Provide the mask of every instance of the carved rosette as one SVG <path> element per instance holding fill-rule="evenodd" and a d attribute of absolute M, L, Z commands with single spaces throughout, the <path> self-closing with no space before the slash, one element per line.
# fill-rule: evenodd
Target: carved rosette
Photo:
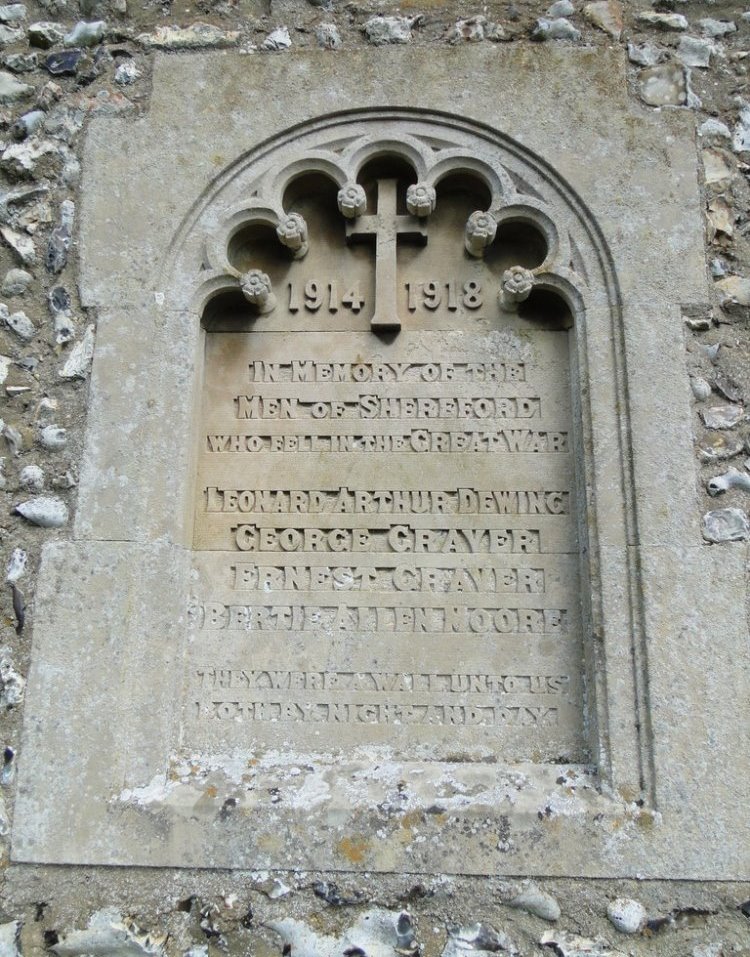
<path fill-rule="evenodd" d="M 281 221 L 276 230 L 277 236 L 281 244 L 292 251 L 294 259 L 302 259 L 309 250 L 308 237 L 308 227 L 303 217 L 295 211 L 286 215 Z"/>
<path fill-rule="evenodd" d="M 354 182 L 350 182 L 340 189 L 337 196 L 338 209 L 343 216 L 348 219 L 353 219 L 364 214 L 367 206 L 367 200 L 365 192 L 362 186 Z"/>
<path fill-rule="evenodd" d="M 535 277 L 533 272 L 521 266 L 513 266 L 505 271 L 502 277 L 502 287 L 499 295 L 501 307 L 507 311 L 516 311 L 520 303 L 528 299 L 533 288 Z"/>
<path fill-rule="evenodd" d="M 497 230 L 497 224 L 493 216 L 489 212 L 475 211 L 468 218 L 465 230 L 465 247 L 469 254 L 477 258 L 482 257 L 486 248 L 494 241 Z"/>
<path fill-rule="evenodd" d="M 436 208 L 437 197 L 435 188 L 427 183 L 420 182 L 407 187 L 406 200 L 407 211 L 412 215 L 422 218 L 428 217 Z"/>
<path fill-rule="evenodd" d="M 252 269 L 244 274 L 240 280 L 240 284 L 242 292 L 247 301 L 256 306 L 261 314 L 267 314 L 275 308 L 276 300 L 273 294 L 271 280 L 267 274 L 257 269 Z"/>

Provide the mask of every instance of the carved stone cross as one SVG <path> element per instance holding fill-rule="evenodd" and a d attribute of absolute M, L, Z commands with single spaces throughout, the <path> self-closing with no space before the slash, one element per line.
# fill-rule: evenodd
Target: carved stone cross
<path fill-rule="evenodd" d="M 397 214 L 397 181 L 393 179 L 383 179 L 377 181 L 377 211 L 375 215 L 363 216 L 347 223 L 347 238 L 348 242 L 369 240 L 374 235 L 376 244 L 375 281 L 375 308 L 371 323 L 372 329 L 400 328 L 397 293 L 397 243 L 399 236 L 417 240 L 422 246 L 428 242 L 425 224 L 415 216 Z"/>

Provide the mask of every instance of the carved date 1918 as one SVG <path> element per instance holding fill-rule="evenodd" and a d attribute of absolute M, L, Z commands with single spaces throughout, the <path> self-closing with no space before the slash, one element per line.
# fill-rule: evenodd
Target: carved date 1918
<path fill-rule="evenodd" d="M 406 282 L 408 309 L 413 312 L 420 306 L 435 311 L 444 303 L 449 311 L 456 311 L 461 305 L 468 309 L 479 309 L 483 304 L 481 286 L 479 282 L 471 280 L 461 283 L 454 280 L 443 282 L 436 280 L 420 282 Z"/>

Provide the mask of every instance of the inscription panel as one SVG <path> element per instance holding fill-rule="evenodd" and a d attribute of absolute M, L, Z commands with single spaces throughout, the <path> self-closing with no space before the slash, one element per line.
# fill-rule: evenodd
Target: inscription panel
<path fill-rule="evenodd" d="M 540 329 L 511 316 L 506 327 L 489 333 L 401 332 L 390 344 L 362 332 L 208 332 L 195 511 L 194 595 L 184 697 L 184 747 L 264 746 L 348 752 L 376 746 L 406 756 L 430 759 L 579 760 L 583 757 L 582 649 L 572 423 L 567 332 Z M 413 283 L 404 296 L 452 295 L 449 282 L 443 290 Z M 330 283 L 303 290 L 303 297 L 332 297 Z"/>

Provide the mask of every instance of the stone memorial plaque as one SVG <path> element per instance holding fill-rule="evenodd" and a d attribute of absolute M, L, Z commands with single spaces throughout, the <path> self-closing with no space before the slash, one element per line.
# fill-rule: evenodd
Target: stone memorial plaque
<path fill-rule="evenodd" d="M 459 755 L 580 759 L 582 753 L 582 649 L 567 333 L 529 328 L 517 322 L 486 333 L 402 332 L 388 345 L 368 333 L 209 333 L 207 344 L 195 536 L 202 601 L 197 605 L 185 741 L 204 748 L 253 739 L 257 744 L 314 749 L 328 740 L 333 724 L 341 750 L 369 744 L 429 758 Z M 458 242 L 457 267 L 465 265 Z"/>
<path fill-rule="evenodd" d="M 746 879 L 748 853 L 734 837 L 743 823 L 742 737 L 700 751 L 712 727 L 738 726 L 746 648 L 742 546 L 712 549 L 700 538 L 680 305 L 707 301 L 699 191 L 690 116 L 642 112 L 628 100 L 619 52 L 545 48 L 538 88 L 516 82 L 529 69 L 527 50 L 463 47 L 277 58 L 220 53 L 156 61 L 153 96 L 144 116 L 91 122 L 84 159 L 81 298 L 98 316 L 86 450 L 73 532 L 44 548 L 34 627 L 12 855 L 16 861 L 215 868 Z"/>

